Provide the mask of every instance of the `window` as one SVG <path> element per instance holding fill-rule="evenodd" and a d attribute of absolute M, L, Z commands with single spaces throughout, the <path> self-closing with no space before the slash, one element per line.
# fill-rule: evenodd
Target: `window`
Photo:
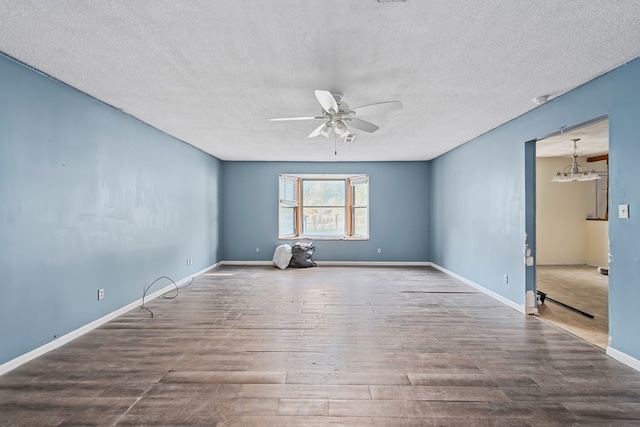
<path fill-rule="evenodd" d="M 299 206 L 299 178 L 292 176 L 281 175 L 279 181 L 279 233 L 280 237 L 295 237 L 297 234 L 298 225 L 297 218 L 297 213 Z"/>
<path fill-rule="evenodd" d="M 367 239 L 369 231 L 368 212 L 368 175 L 286 175 L 282 174 L 279 178 L 279 239 L 292 238 L 339 239 Z"/>

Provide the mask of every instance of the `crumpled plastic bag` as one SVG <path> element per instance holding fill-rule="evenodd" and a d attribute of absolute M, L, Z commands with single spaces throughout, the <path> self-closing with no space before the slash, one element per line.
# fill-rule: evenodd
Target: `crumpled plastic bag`
<path fill-rule="evenodd" d="M 289 267 L 303 268 L 310 267 L 315 267 L 317 264 L 312 260 L 312 256 L 315 250 L 314 242 L 297 242 L 291 247 L 292 253 L 292 257 L 290 262 Z"/>
<path fill-rule="evenodd" d="M 292 250 L 291 245 L 285 244 L 276 247 L 274 253 L 272 263 L 277 267 L 281 269 L 285 269 L 288 267 L 292 257 Z"/>

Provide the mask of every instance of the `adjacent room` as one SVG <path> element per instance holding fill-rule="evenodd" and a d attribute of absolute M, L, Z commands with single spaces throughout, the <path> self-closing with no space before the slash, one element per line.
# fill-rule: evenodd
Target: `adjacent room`
<path fill-rule="evenodd" d="M 604 349 L 609 345 L 608 304 L 608 268 L 609 264 L 608 207 L 609 121 L 605 118 L 570 129 L 564 129 L 556 135 L 541 139 L 536 143 L 537 155 L 536 188 L 537 263 L 537 289 L 547 302 L 538 305 L 540 316 Z"/>
<path fill-rule="evenodd" d="M 429 1 L 404 0 L 244 2 L 117 0 L 106 2 L 0 0 L 0 236 L 4 248 L 0 261 L 0 425 L 205 425 L 210 426 L 355 425 L 632 425 L 640 422 L 640 295 L 638 258 L 640 187 L 635 171 L 640 152 L 640 2 L 597 2 Z M 278 248 L 292 259 L 274 263 Z"/>

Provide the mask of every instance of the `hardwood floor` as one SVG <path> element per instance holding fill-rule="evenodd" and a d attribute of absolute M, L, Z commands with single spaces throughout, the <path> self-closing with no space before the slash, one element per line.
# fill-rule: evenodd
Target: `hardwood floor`
<path fill-rule="evenodd" d="M 484 425 L 520 426 L 613 425 L 640 424 L 640 373 L 606 356 L 601 350 L 536 317 L 524 315 L 432 268 L 374 268 L 324 267 L 281 270 L 269 267 L 224 267 L 202 276 L 172 300 L 156 299 L 148 304 L 155 317 L 138 308 L 66 345 L 0 377 L 0 425 L 50 426 L 92 425 L 313 426 L 333 424 L 359 426 Z"/>
<path fill-rule="evenodd" d="M 593 319 L 549 301 L 539 307 L 540 317 L 604 349 L 608 346 L 608 277 L 597 272 L 596 267 L 585 265 L 577 266 L 537 266 L 537 289 L 546 293 L 552 298 L 593 315 Z"/>

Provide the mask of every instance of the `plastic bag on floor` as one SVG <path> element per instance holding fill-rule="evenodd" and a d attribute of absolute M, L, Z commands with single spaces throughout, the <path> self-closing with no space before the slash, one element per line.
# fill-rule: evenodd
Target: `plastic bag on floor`
<path fill-rule="evenodd" d="M 281 269 L 285 269 L 288 267 L 292 257 L 292 250 L 291 245 L 285 244 L 279 246 L 275 249 L 272 261 L 275 266 Z"/>
<path fill-rule="evenodd" d="M 312 260 L 312 256 L 315 250 L 313 242 L 297 242 L 291 247 L 292 255 L 291 261 L 289 267 L 301 268 L 310 267 L 315 267 L 316 263 Z"/>

